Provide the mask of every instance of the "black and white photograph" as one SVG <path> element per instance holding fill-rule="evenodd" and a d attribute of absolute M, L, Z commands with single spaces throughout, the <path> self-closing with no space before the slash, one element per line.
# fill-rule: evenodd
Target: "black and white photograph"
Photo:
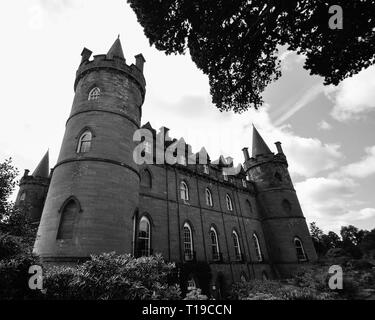
<path fill-rule="evenodd" d="M 6 301 L 23 301 L 43 303 L 75 300 L 135 302 L 132 318 L 144 319 L 204 316 L 230 316 L 260 303 L 251 300 L 285 300 L 292 306 L 296 300 L 375 301 L 375 0 L 52 0 L 16 0 L 3 2 L 0 14 L 1 46 L 0 109 L 0 304 Z"/>

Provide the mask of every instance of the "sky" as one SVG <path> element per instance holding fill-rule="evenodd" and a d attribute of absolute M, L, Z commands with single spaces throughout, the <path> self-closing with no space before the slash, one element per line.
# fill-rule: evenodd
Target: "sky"
<path fill-rule="evenodd" d="M 308 223 L 315 221 L 326 233 L 330 230 L 338 232 L 341 226 L 350 224 L 369 230 L 375 228 L 375 199 L 374 195 L 375 179 L 375 66 L 370 67 L 356 75 L 345 80 L 337 87 L 323 86 L 323 79 L 303 69 L 304 57 L 280 47 L 283 76 L 268 87 L 264 93 L 265 105 L 257 111 L 252 109 L 239 115 L 231 112 L 220 113 L 211 102 L 207 77 L 193 63 L 188 53 L 182 56 L 166 55 L 150 46 L 132 10 L 125 0 L 20 0 L 7 2 L 0 12 L 1 47 L 0 54 L 1 67 L 0 88 L 1 99 L 0 128 L 0 162 L 11 156 L 21 175 L 26 168 L 33 171 L 48 148 L 52 168 L 56 162 L 64 133 L 65 122 L 70 112 L 74 94 L 73 83 L 83 47 L 87 47 L 95 54 L 106 53 L 119 34 L 128 64 L 134 63 L 134 56 L 139 53 L 143 54 L 146 60 L 144 72 L 147 84 L 146 100 L 143 106 L 142 125 L 148 121 L 157 129 L 163 126 L 170 128 L 170 136 L 176 138 L 184 137 L 196 153 L 203 145 L 213 160 L 221 155 L 233 157 L 235 163 L 243 162 L 242 147 L 251 147 L 252 134 L 251 123 L 255 125 L 271 149 L 276 152 L 274 142 L 280 141 L 288 159 L 290 172 L 303 210 Z"/>

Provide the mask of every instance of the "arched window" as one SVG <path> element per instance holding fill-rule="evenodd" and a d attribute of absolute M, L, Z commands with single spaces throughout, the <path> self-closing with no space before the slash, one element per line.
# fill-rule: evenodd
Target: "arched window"
<path fill-rule="evenodd" d="M 143 216 L 140 220 L 138 230 L 138 242 L 137 247 L 139 256 L 149 256 L 150 254 L 150 239 L 151 241 L 150 232 L 150 223 L 147 217 Z"/>
<path fill-rule="evenodd" d="M 255 249 L 257 259 L 260 263 L 263 259 L 263 258 L 260 245 L 259 240 L 256 234 L 254 232 L 253 236 L 252 236 Z"/>
<path fill-rule="evenodd" d="M 226 195 L 226 202 L 227 208 L 229 211 L 233 211 L 233 207 L 231 198 L 227 193 Z"/>
<path fill-rule="evenodd" d="M 21 201 L 25 201 L 26 197 L 26 192 L 22 192 L 22 194 L 20 196 L 19 200 Z"/>
<path fill-rule="evenodd" d="M 289 213 L 291 211 L 292 207 L 290 202 L 286 199 L 285 198 L 282 202 L 282 206 L 285 212 Z"/>
<path fill-rule="evenodd" d="M 147 169 L 145 169 L 141 171 L 141 186 L 148 188 L 151 188 L 152 186 L 152 177 L 150 171 Z"/>
<path fill-rule="evenodd" d="M 211 227 L 210 232 L 211 245 L 212 253 L 212 258 L 215 262 L 216 261 L 220 260 L 220 254 L 218 240 L 217 233 L 214 227 Z"/>
<path fill-rule="evenodd" d="M 186 201 L 189 200 L 189 190 L 187 184 L 183 181 L 181 181 L 180 186 L 180 193 L 181 199 Z"/>
<path fill-rule="evenodd" d="M 98 87 L 94 87 L 89 93 L 88 98 L 88 100 L 97 100 L 99 98 L 100 94 L 100 89 Z"/>
<path fill-rule="evenodd" d="M 70 199 L 64 206 L 61 211 L 61 215 L 60 220 L 57 236 L 58 241 L 59 240 L 71 239 L 73 238 L 73 234 L 75 222 L 76 217 L 79 211 L 79 207 L 77 203 L 74 199 Z"/>
<path fill-rule="evenodd" d="M 209 188 L 206 188 L 205 192 L 206 198 L 206 204 L 211 207 L 213 206 L 213 203 L 212 196 L 211 192 Z"/>
<path fill-rule="evenodd" d="M 193 260 L 194 256 L 193 251 L 193 247 L 192 230 L 189 224 L 187 223 L 185 223 L 183 228 L 184 242 L 184 253 L 185 261 L 189 261 Z"/>
<path fill-rule="evenodd" d="M 307 259 L 302 242 L 298 237 L 295 237 L 294 239 L 294 243 L 296 251 L 296 253 L 298 261 L 306 261 Z"/>
<path fill-rule="evenodd" d="M 233 243 L 234 247 L 235 255 L 236 260 L 242 260 L 241 250 L 240 247 L 239 238 L 237 233 L 234 229 L 232 233 Z"/>
<path fill-rule="evenodd" d="M 87 130 L 80 136 L 79 141 L 77 148 L 77 153 L 84 153 L 89 152 L 91 147 L 92 133 L 88 130 Z"/>

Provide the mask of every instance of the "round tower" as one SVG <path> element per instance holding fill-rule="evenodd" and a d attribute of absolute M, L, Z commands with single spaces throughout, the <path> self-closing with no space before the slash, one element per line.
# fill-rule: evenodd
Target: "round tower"
<path fill-rule="evenodd" d="M 145 61 L 142 55 L 136 55 L 136 64 L 127 65 L 123 53 L 119 37 L 111 47 L 107 54 L 94 56 L 90 61 L 92 52 L 84 47 L 81 63 L 77 71 L 74 86 L 75 94 L 71 112 L 67 120 L 65 133 L 57 163 L 54 169 L 35 244 L 34 251 L 46 261 L 75 261 L 86 258 L 91 254 L 114 251 L 118 253 L 130 253 L 132 249 L 132 235 L 133 231 L 132 218 L 138 205 L 139 191 L 139 172 L 137 164 L 133 160 L 133 151 L 135 147 L 132 134 L 140 127 L 141 109 L 145 95 L 145 80 L 143 74 L 143 65 Z"/>
<path fill-rule="evenodd" d="M 48 150 L 42 159 L 32 174 L 33 175 L 29 175 L 29 170 L 26 169 L 24 174 L 20 181 L 18 194 L 16 200 L 15 205 L 20 208 L 24 208 L 27 215 L 31 222 L 38 224 L 40 220 L 49 185 L 50 181 L 49 172 L 49 155 Z"/>
<path fill-rule="evenodd" d="M 253 135 L 252 158 L 246 157 L 244 166 L 250 179 L 255 183 L 257 194 L 257 199 L 262 215 L 262 223 L 272 264 L 280 277 L 287 276 L 292 273 L 296 266 L 304 263 L 316 261 L 317 257 L 307 225 L 298 198 L 288 171 L 288 164 L 287 159 L 283 152 L 280 141 L 276 143 L 277 150 L 277 154 L 273 154 L 254 126 L 253 131 Z"/>

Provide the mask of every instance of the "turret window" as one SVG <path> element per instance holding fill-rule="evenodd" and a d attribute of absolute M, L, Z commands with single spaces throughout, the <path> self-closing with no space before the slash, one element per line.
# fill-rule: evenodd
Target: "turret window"
<path fill-rule="evenodd" d="M 97 87 L 94 88 L 90 90 L 92 91 L 90 91 L 88 96 L 88 100 L 98 100 L 98 99 L 100 96 L 100 89 Z"/>
<path fill-rule="evenodd" d="M 64 206 L 61 211 L 60 223 L 59 226 L 57 235 L 57 239 L 60 240 L 72 239 L 73 238 L 73 234 L 76 216 L 77 215 L 79 211 L 79 207 L 77 203 L 74 199 L 70 199 Z"/>
<path fill-rule="evenodd" d="M 85 131 L 81 136 L 79 139 L 79 141 L 77 149 L 77 153 L 85 153 L 90 151 L 92 138 L 92 133 L 89 131 Z"/>
<path fill-rule="evenodd" d="M 152 177 L 150 171 L 147 169 L 145 169 L 141 171 L 141 186 L 148 188 L 151 188 L 152 186 Z"/>
<path fill-rule="evenodd" d="M 25 201 L 26 197 L 26 192 L 23 192 L 21 195 L 19 200 L 21 201 Z"/>
<path fill-rule="evenodd" d="M 189 190 L 187 184 L 183 181 L 181 181 L 180 186 L 180 195 L 182 200 L 188 201 L 189 199 Z"/>
<path fill-rule="evenodd" d="M 299 262 L 307 261 L 307 259 L 302 242 L 298 237 L 295 237 L 294 239 L 294 243 L 296 251 L 297 258 Z"/>
<path fill-rule="evenodd" d="M 140 221 L 139 223 L 138 234 L 138 255 L 141 256 L 149 256 L 150 254 L 150 244 L 151 240 L 150 227 L 150 223 L 147 217 L 143 216 Z"/>
<path fill-rule="evenodd" d="M 260 245 L 259 240 L 256 234 L 254 233 L 253 235 L 253 239 L 256 255 L 258 261 L 261 262 L 263 259 Z"/>
<path fill-rule="evenodd" d="M 213 203 L 212 196 L 211 192 L 209 188 L 206 188 L 205 192 L 206 198 L 206 204 L 211 207 L 213 206 Z"/>
<path fill-rule="evenodd" d="M 231 198 L 227 193 L 226 198 L 226 202 L 227 208 L 229 211 L 233 211 L 233 207 Z"/>

